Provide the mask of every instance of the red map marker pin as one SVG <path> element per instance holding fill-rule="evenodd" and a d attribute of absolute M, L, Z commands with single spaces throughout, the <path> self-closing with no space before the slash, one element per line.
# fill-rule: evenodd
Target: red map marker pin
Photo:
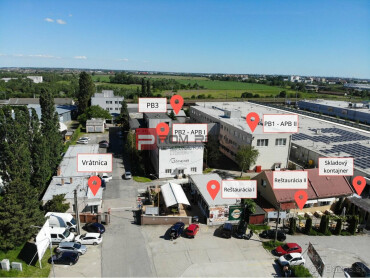
<path fill-rule="evenodd" d="M 366 181 L 364 177 L 360 176 L 358 176 L 353 179 L 352 184 L 355 189 L 357 194 L 360 195 L 361 195 L 361 194 L 364 189 L 366 185 Z"/>
<path fill-rule="evenodd" d="M 166 138 L 169 132 L 169 128 L 168 124 L 164 123 L 159 123 L 156 127 L 156 133 L 157 133 L 159 138 L 161 142 L 165 141 Z"/>
<path fill-rule="evenodd" d="M 184 103 L 183 97 L 179 95 L 175 95 L 171 97 L 170 103 L 176 115 L 178 114 L 182 107 Z"/>
<path fill-rule="evenodd" d="M 295 200 L 299 208 L 302 210 L 306 202 L 307 202 L 308 196 L 306 192 L 307 191 L 300 190 L 296 192 L 294 196 L 295 198 Z"/>
<path fill-rule="evenodd" d="M 91 176 L 88 181 L 88 185 L 90 189 L 94 196 L 96 195 L 98 191 L 101 186 L 101 179 L 97 176 Z"/>
<path fill-rule="evenodd" d="M 216 180 L 212 180 L 207 183 L 207 191 L 208 191 L 210 195 L 213 200 L 215 199 L 220 189 L 220 183 Z"/>
<path fill-rule="evenodd" d="M 260 119 L 258 114 L 254 112 L 249 112 L 251 113 L 248 113 L 246 117 L 246 121 L 252 132 L 254 132 L 254 131 L 258 124 Z M 253 121 L 252 119 L 253 117 Z"/>

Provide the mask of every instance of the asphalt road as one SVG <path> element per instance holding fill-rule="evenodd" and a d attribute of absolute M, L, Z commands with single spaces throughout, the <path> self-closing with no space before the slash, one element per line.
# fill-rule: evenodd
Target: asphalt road
<path fill-rule="evenodd" d="M 102 246 L 102 253 L 101 268 L 103 277 L 147 277 L 154 276 L 153 267 L 147 250 L 146 243 L 141 231 L 141 227 L 133 223 L 133 216 L 131 210 L 136 207 L 136 200 L 138 184 L 131 180 L 123 180 L 121 176 L 125 173 L 125 168 L 121 154 L 123 143 L 123 139 L 116 135 L 120 128 L 110 128 L 109 140 L 111 145 L 108 151 L 113 153 L 113 171 L 112 175 L 113 179 L 109 182 L 103 195 L 104 203 L 103 211 L 111 210 L 111 223 L 107 225 Z"/>

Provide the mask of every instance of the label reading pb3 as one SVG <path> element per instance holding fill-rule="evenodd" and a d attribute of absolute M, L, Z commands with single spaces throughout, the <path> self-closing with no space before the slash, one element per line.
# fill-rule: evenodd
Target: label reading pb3
<path fill-rule="evenodd" d="M 165 98 L 139 98 L 139 103 L 138 112 L 143 113 L 167 113 L 167 99 Z"/>

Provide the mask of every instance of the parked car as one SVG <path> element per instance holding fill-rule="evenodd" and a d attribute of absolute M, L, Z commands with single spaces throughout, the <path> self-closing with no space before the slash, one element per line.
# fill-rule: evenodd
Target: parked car
<path fill-rule="evenodd" d="M 287 266 L 305 265 L 305 260 L 302 255 L 301 253 L 291 253 L 281 256 L 278 260 L 278 262 L 282 267 Z"/>
<path fill-rule="evenodd" d="M 79 254 L 76 252 L 72 252 L 66 251 L 68 252 L 63 252 L 52 256 L 52 259 L 55 264 L 73 265 L 77 262 L 79 258 Z"/>
<path fill-rule="evenodd" d="M 199 225 L 195 224 L 191 224 L 185 231 L 185 235 L 190 238 L 194 238 L 197 233 L 199 230 Z"/>
<path fill-rule="evenodd" d="M 98 143 L 101 144 L 105 143 L 109 144 L 110 143 L 106 140 L 103 140 Z"/>
<path fill-rule="evenodd" d="M 103 173 L 101 177 L 101 179 L 105 181 L 106 183 L 110 181 L 111 179 L 112 181 L 112 176 L 108 176 L 108 174 L 107 173 Z"/>
<path fill-rule="evenodd" d="M 99 143 L 99 147 L 102 148 L 108 148 L 109 147 L 109 143 Z"/>
<path fill-rule="evenodd" d="M 352 264 L 351 271 L 352 276 L 355 275 L 357 276 L 355 277 L 370 277 L 370 270 L 364 263 L 360 262 L 356 262 Z"/>
<path fill-rule="evenodd" d="M 185 224 L 182 222 L 178 222 L 174 224 L 171 228 L 170 232 L 170 236 L 171 240 L 175 239 L 182 235 L 182 234 L 184 230 Z"/>
<path fill-rule="evenodd" d="M 275 229 L 273 230 L 266 230 L 259 234 L 260 237 L 262 238 L 271 239 L 275 239 L 275 234 L 276 230 Z M 281 241 L 285 241 L 286 240 L 286 236 L 284 232 L 278 230 L 277 239 L 277 240 Z"/>
<path fill-rule="evenodd" d="M 277 247 L 275 250 L 276 255 L 280 255 L 279 256 L 291 253 L 302 253 L 302 249 L 298 244 L 294 243 L 288 243 Z"/>
<path fill-rule="evenodd" d="M 76 237 L 75 242 L 82 244 L 90 244 L 97 245 L 101 243 L 102 241 L 102 235 L 99 233 L 85 233 L 87 234 L 80 235 Z"/>
<path fill-rule="evenodd" d="M 221 229 L 221 237 L 226 238 L 231 238 L 233 229 L 233 227 L 231 223 L 227 223 L 223 224 L 223 225 Z"/>
<path fill-rule="evenodd" d="M 124 177 L 126 180 L 133 178 L 132 177 L 132 175 L 130 171 L 126 171 Z"/>
<path fill-rule="evenodd" d="M 78 139 L 76 143 L 79 144 L 88 144 L 88 140 L 84 140 L 80 139 L 79 140 Z"/>
<path fill-rule="evenodd" d="M 82 137 L 78 139 L 81 140 L 85 140 L 90 141 L 90 138 L 88 137 Z"/>
<path fill-rule="evenodd" d="M 66 242 L 64 241 L 71 242 L 74 240 L 75 236 L 73 233 L 71 233 L 69 229 L 61 227 L 50 227 L 50 232 L 51 240 L 53 244 L 58 244 L 61 242 Z"/>
<path fill-rule="evenodd" d="M 96 222 L 89 222 L 91 223 L 86 223 L 84 227 L 84 228 L 87 232 L 98 233 L 103 234 L 105 232 L 105 228 L 104 225 L 101 224 Z"/>
<path fill-rule="evenodd" d="M 80 255 L 86 254 L 87 248 L 86 246 L 79 243 L 73 242 L 61 242 L 57 248 L 56 247 L 56 251 L 57 253 L 64 252 L 76 252 Z"/>

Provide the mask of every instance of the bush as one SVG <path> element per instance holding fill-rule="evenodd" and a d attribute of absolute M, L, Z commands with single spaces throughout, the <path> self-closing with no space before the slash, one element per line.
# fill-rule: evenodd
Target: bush
<path fill-rule="evenodd" d="M 342 236 L 349 236 L 352 234 L 347 231 L 341 231 L 340 234 Z"/>
<path fill-rule="evenodd" d="M 294 235 L 296 231 L 296 218 L 292 217 L 291 219 L 290 217 L 290 221 L 289 234 Z"/>
<path fill-rule="evenodd" d="M 260 95 L 258 94 L 254 94 L 254 96 L 252 97 L 256 98 L 260 98 Z"/>
<path fill-rule="evenodd" d="M 348 232 L 352 235 L 354 235 L 356 231 L 357 227 L 359 223 L 359 217 L 356 215 L 355 215 L 351 217 L 349 223 Z"/>
<path fill-rule="evenodd" d="M 303 266 L 292 266 L 291 268 L 293 272 L 294 277 L 313 277 L 307 268 Z"/>
<path fill-rule="evenodd" d="M 241 94 L 241 98 L 253 98 L 253 93 L 245 92 Z"/>
<path fill-rule="evenodd" d="M 316 236 L 319 234 L 314 230 L 312 228 L 308 235 L 315 236 Z"/>
<path fill-rule="evenodd" d="M 327 233 L 329 230 L 329 216 L 327 215 L 323 215 L 321 218 L 320 227 L 319 229 L 322 234 L 327 234 Z"/>
<path fill-rule="evenodd" d="M 309 235 L 311 233 L 312 229 L 312 218 L 309 217 L 306 221 L 305 229 L 305 233 Z"/>
<path fill-rule="evenodd" d="M 334 233 L 335 235 L 339 235 L 341 234 L 342 220 L 341 218 L 338 218 L 336 222 L 336 227 Z"/>
<path fill-rule="evenodd" d="M 260 225 L 248 224 L 248 228 L 252 230 L 255 234 L 257 232 L 255 231 L 260 231 L 269 230 L 270 228 L 270 226 L 266 225 Z"/>
<path fill-rule="evenodd" d="M 283 245 L 284 245 L 284 243 L 279 241 L 270 240 L 270 241 L 263 242 L 262 244 L 265 249 L 271 251 L 277 247 Z"/>

